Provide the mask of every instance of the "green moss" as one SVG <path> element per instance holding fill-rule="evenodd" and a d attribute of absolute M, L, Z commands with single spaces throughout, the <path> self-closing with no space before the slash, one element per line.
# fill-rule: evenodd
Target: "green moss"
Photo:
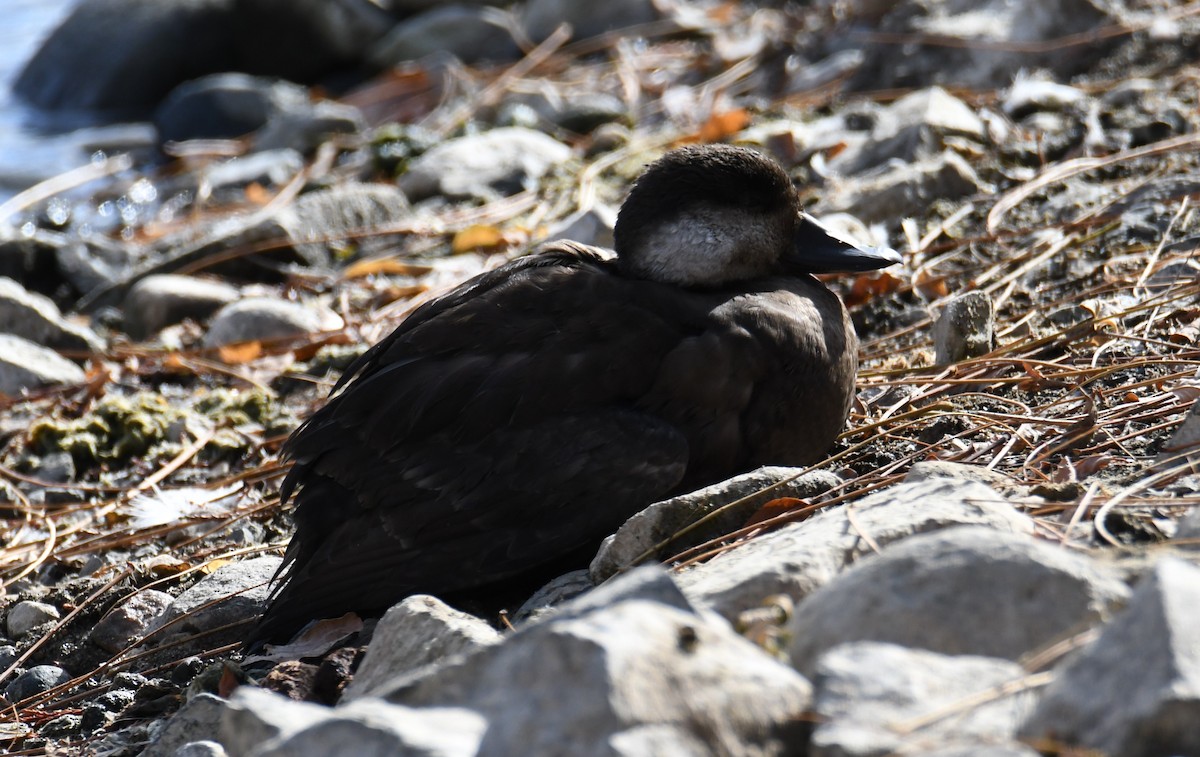
<path fill-rule="evenodd" d="M 102 463 L 123 463 L 133 458 L 146 455 L 153 447 L 166 441 L 171 425 L 184 418 L 184 412 L 173 407 L 162 397 L 156 393 L 143 392 L 130 396 L 109 395 L 97 402 L 90 412 L 80 418 L 72 420 L 49 419 L 37 422 L 30 428 L 30 444 L 34 451 L 43 454 L 64 451 L 70 453 L 78 467 L 88 467 Z"/>

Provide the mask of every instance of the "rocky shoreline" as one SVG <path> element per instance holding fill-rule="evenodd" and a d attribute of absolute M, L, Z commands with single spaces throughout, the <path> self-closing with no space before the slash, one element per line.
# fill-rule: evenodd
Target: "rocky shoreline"
<path fill-rule="evenodd" d="M 37 106 L 149 120 L 153 129 L 114 129 L 89 166 L 26 189 L 0 206 L 0 691 L 0 747 L 12 754 L 198 755 L 753 754 L 874 755 L 1198 754 L 1200 537 L 1199 413 L 1200 159 L 1200 8 L 1150 0 L 1017 2 L 963 9 L 952 3 L 588 3 L 266 2 L 98 0 L 83 4 L 43 46 L 14 88 Z M 607 540 L 589 566 L 511 598 L 505 615 L 480 617 L 431 597 L 413 596 L 377 620 L 350 616 L 319 624 L 290 645 L 245 658 L 239 643 L 264 603 L 291 526 L 278 501 L 278 445 L 319 403 L 345 367 L 423 301 L 550 238 L 610 246 L 615 209 L 641 168 L 674 144 L 721 140 L 763 148 L 789 169 L 815 213 L 836 229 L 904 253 L 903 267 L 828 281 L 850 308 L 863 345 L 857 405 L 836 449 L 814 470 L 768 468 L 647 508 Z"/>

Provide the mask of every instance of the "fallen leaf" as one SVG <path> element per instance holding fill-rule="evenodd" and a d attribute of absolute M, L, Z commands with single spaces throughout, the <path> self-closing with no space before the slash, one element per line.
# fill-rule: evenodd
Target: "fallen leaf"
<path fill-rule="evenodd" d="M 738 133 L 748 126 L 751 120 L 750 113 L 743 108 L 717 113 L 713 113 L 701 127 L 698 134 L 698 141 L 702 143 L 718 142 Z"/>
<path fill-rule="evenodd" d="M 503 233 L 498 227 L 491 225 L 473 225 L 459 231 L 455 234 L 451 244 L 452 252 L 456 254 L 477 250 L 498 248 L 506 245 L 507 241 Z"/>
<path fill-rule="evenodd" d="M 855 277 L 847 294 L 844 298 L 847 306 L 861 305 L 876 298 L 898 290 L 903 286 L 904 280 L 888 272 L 870 274 L 861 274 Z"/>
<path fill-rule="evenodd" d="M 263 354 L 263 347 L 261 342 L 256 340 L 220 346 L 218 350 L 219 357 L 225 363 L 231 365 L 245 364 L 254 360 Z"/>
<path fill-rule="evenodd" d="M 949 290 L 946 280 L 946 276 L 939 274 L 934 274 L 927 270 L 920 270 L 914 280 L 914 287 L 918 290 L 921 295 L 927 299 L 939 299 L 949 295 Z"/>
<path fill-rule="evenodd" d="M 260 184 L 255 181 L 246 186 L 244 193 L 246 200 L 251 203 L 261 206 L 267 205 L 273 198 L 272 194 Z"/>
<path fill-rule="evenodd" d="M 746 522 L 743 527 L 747 527 L 759 524 L 790 511 L 806 505 L 807 501 L 796 498 L 784 497 L 771 500 L 759 508 Z"/>
<path fill-rule="evenodd" d="M 351 635 L 362 630 L 363 622 L 360 616 L 352 612 L 336 618 L 320 620 L 310 624 L 295 638 L 287 644 L 279 645 L 265 645 L 266 650 L 263 654 L 250 656 L 245 659 L 245 663 L 264 661 L 274 662 L 316 657 L 321 657 Z"/>
<path fill-rule="evenodd" d="M 207 575 L 214 572 L 220 568 L 233 562 L 232 560 L 221 558 L 208 561 L 200 567 L 199 572 Z"/>
<path fill-rule="evenodd" d="M 241 678 L 236 670 L 228 664 L 224 664 L 219 682 L 217 688 L 218 697 L 228 698 L 233 692 L 237 688 L 242 684 Z"/>
<path fill-rule="evenodd" d="M 356 261 L 344 269 L 342 275 L 344 279 L 350 279 L 361 278 L 372 275 L 394 275 L 417 276 L 426 274 L 434 270 L 429 266 L 413 264 L 389 257 Z"/>

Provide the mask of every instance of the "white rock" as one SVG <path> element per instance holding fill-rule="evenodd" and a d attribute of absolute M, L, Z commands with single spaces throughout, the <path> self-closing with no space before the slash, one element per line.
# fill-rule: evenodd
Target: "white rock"
<path fill-rule="evenodd" d="M 519 127 L 508 127 L 453 139 L 434 147 L 412 161 L 408 171 L 399 179 L 399 185 L 410 199 L 419 200 L 438 194 L 454 198 L 473 197 L 489 200 L 529 188 L 556 165 L 566 162 L 572 155 L 571 149 L 543 133 Z"/>
<path fill-rule="evenodd" d="M 88 636 L 90 642 L 98 647 L 114 654 L 121 651 L 140 636 L 161 613 L 174 601 L 172 597 L 164 592 L 148 589 L 136 593 L 110 610 L 92 629 Z"/>
<path fill-rule="evenodd" d="M 148 630 L 153 631 L 185 615 L 185 619 L 181 620 L 164 633 L 168 637 L 194 633 L 257 617 L 265 608 L 270 589 L 269 584 L 282 560 L 275 556 L 262 556 L 225 565 L 204 578 L 175 598 L 171 605 L 154 620 Z M 213 646 L 215 636 L 203 638 L 205 644 Z M 156 637 L 154 643 L 161 643 L 164 639 Z M 250 628 L 246 625 L 241 634 Z"/>
<path fill-rule="evenodd" d="M 847 212 L 868 223 L 893 219 L 923 213 L 933 201 L 940 199 L 951 200 L 977 193 L 990 193 L 990 189 L 963 158 L 952 152 L 947 151 L 935 157 L 913 162 L 893 161 L 852 178 L 836 182 L 814 210 L 819 215 L 834 212 Z"/>
<path fill-rule="evenodd" d="M 947 303 L 935 322 L 933 330 L 935 345 L 935 363 L 940 366 L 946 366 L 970 358 L 979 357 L 991 351 L 994 345 L 994 320 L 993 305 L 989 295 L 982 291 L 971 291 L 953 298 Z"/>
<path fill-rule="evenodd" d="M 55 385 L 83 383 L 87 376 L 81 368 L 52 350 L 22 338 L 6 334 L 0 334 L 0 394 L 17 395 L 23 390 Z"/>
<path fill-rule="evenodd" d="M 278 339 L 340 328 L 344 325 L 343 319 L 331 310 L 320 305 L 309 305 L 264 297 L 255 297 L 239 300 L 223 307 L 213 316 L 202 343 L 207 347 L 215 347 L 245 341 Z"/>
<path fill-rule="evenodd" d="M 789 654 L 798 671 L 810 671 L 823 651 L 846 641 L 875 640 L 954 655 L 971 654 L 1014 660 L 1107 619 L 1130 594 L 1115 567 L 1029 536 L 969 525 L 913 536 L 858 564 L 812 594 L 798 606 L 788 629 L 792 639 Z"/>
<path fill-rule="evenodd" d="M 55 606 L 45 603 L 26 600 L 14 604 L 8 611 L 6 619 L 6 625 L 8 636 L 14 639 L 20 639 L 36 628 L 46 623 L 61 618 L 61 614 Z"/>
<path fill-rule="evenodd" d="M 189 744 L 211 738 L 215 735 L 225 706 L 225 700 L 209 693 L 201 693 L 186 702 L 166 723 L 140 757 L 172 757 Z"/>
<path fill-rule="evenodd" d="M 413 595 L 389 609 L 377 625 L 366 654 L 343 696 L 343 701 L 348 702 L 369 695 L 381 684 L 400 675 L 455 655 L 467 654 L 500 641 L 500 634 L 480 618 L 453 609 L 431 595 Z"/>
<path fill-rule="evenodd" d="M 924 753 L 953 745 L 977 745 L 1015 740 L 1016 729 L 1030 709 L 1032 695 L 993 696 L 997 687 L 1026 678 L 1025 669 L 1011 661 L 973 656 L 949 656 L 874 642 L 857 642 L 836 646 L 821 656 L 816 666 L 814 711 L 822 718 L 813 735 L 810 750 L 812 757 Z M 907 728 L 903 725 L 964 705 L 960 710 L 920 728 Z M 972 698 L 983 694 L 988 701 L 970 704 Z"/>
<path fill-rule="evenodd" d="M 1046 691 L 1034 713 L 1021 729 L 1024 737 L 1037 739 L 1051 734 L 1059 741 L 1127 757 L 1200 754 L 1200 630 L 1200 568 L 1173 558 L 1164 558 L 1138 584 L 1126 610 L 1104 627 L 1096 641 L 1065 662 Z"/>
<path fill-rule="evenodd" d="M 138 281 L 128 292 L 123 303 L 124 323 L 127 333 L 137 339 L 147 338 L 165 327 L 189 318 L 199 321 L 206 319 L 222 306 L 235 301 L 239 295 L 237 288 L 223 282 L 183 275 L 161 274 L 148 276 Z"/>
<path fill-rule="evenodd" d="M 9 278 L 0 277 L 0 333 L 11 334 L 49 348 L 79 351 L 94 351 L 102 349 L 104 343 L 91 329 L 71 322 L 64 318 L 57 306 L 46 296 L 28 291 L 19 283 Z"/>
<path fill-rule="evenodd" d="M 827 509 L 806 520 L 757 537 L 709 561 L 680 573 L 675 579 L 689 597 L 732 620 L 745 610 L 760 606 L 767 597 L 784 593 L 798 601 L 830 580 L 856 560 L 873 552 L 864 535 L 881 547 L 910 535 L 957 525 L 984 525 L 1010 532 L 1032 533 L 1034 524 L 994 490 L 979 483 L 945 479 L 935 479 L 914 483 L 905 483 L 873 494 L 854 504 L 852 523 L 843 507 Z"/>

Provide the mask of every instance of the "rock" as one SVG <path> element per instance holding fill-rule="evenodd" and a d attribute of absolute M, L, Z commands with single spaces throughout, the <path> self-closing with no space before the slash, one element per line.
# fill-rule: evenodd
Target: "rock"
<path fill-rule="evenodd" d="M 115 654 L 123 650 L 138 639 L 158 616 L 172 603 L 174 597 L 164 592 L 149 589 L 138 592 L 111 609 L 92 629 L 88 637 L 92 644 L 104 650 Z"/>
<path fill-rule="evenodd" d="M 960 525 L 985 525 L 1011 533 L 1033 533 L 1033 520 L 1019 513 L 995 491 L 981 484 L 943 478 L 914 483 L 904 483 L 875 493 L 855 503 L 852 523 L 843 507 L 821 511 L 806 520 L 756 537 L 709 561 L 681 572 L 676 579 L 687 596 L 733 620 L 743 611 L 758 607 L 769 597 L 782 593 L 798 601 L 836 576 L 852 562 L 873 553 L 863 534 L 880 547 L 914 534 Z"/>
<path fill-rule="evenodd" d="M 471 64 L 486 60 L 495 61 L 512 60 L 520 55 L 520 49 L 513 38 L 511 30 L 513 22 L 505 11 L 453 4 L 433 8 L 409 18 L 398 24 L 370 50 L 368 57 L 373 64 L 381 68 L 386 68 L 443 51 L 449 52 L 464 63 Z"/>
<path fill-rule="evenodd" d="M 547 126 L 547 132 L 555 127 L 579 134 L 588 134 L 606 125 L 625 127 L 622 123 L 630 120 L 630 109 L 620 98 L 604 92 L 574 91 L 564 92 L 556 88 L 546 86 L 531 92 L 520 92 L 509 95 L 497 108 L 493 121 L 499 125 Z"/>
<path fill-rule="evenodd" d="M 595 586 L 587 569 L 579 569 L 562 575 L 551 580 L 532 594 L 512 615 L 512 622 L 519 622 L 539 617 L 553 608 L 565 602 L 576 598 L 592 590 Z"/>
<path fill-rule="evenodd" d="M 544 243 L 563 239 L 611 249 L 614 245 L 613 231 L 617 213 L 611 208 L 601 204 L 584 209 L 578 210 L 549 227 Z"/>
<path fill-rule="evenodd" d="M 861 640 L 881 641 L 954 655 L 969 654 L 1015 660 L 1028 653 L 1104 621 L 1130 594 L 1114 567 L 1028 536 L 974 526 L 963 526 L 909 538 L 860 563 L 811 594 L 797 609 L 788 629 L 792 639 L 789 654 L 798 671 L 811 671 L 820 654 L 839 643 Z"/>
<path fill-rule="evenodd" d="M 540 41 L 550 36 L 559 25 L 565 22 L 570 25 L 575 39 L 590 38 L 607 32 L 656 21 L 662 17 L 657 5 L 651 0 L 614 0 L 602 3 L 582 3 L 569 0 L 529 0 L 520 16 L 520 23 L 527 36 L 534 41 Z"/>
<path fill-rule="evenodd" d="M 155 112 L 154 121 L 161 142 L 201 139 L 227 139 L 249 135 L 256 148 L 265 150 L 288 148 L 306 152 L 319 144 L 323 135 L 333 133 L 353 133 L 365 126 L 356 108 L 332 102 L 313 102 L 305 88 L 287 81 L 236 73 L 222 73 L 191 80 L 174 89 Z"/>
<path fill-rule="evenodd" d="M 153 644 L 160 644 L 170 638 L 198 633 L 241 621 L 251 623 L 265 608 L 269 592 L 269 584 L 282 559 L 274 556 L 264 556 L 224 565 L 176 597 L 169 607 L 152 622 L 148 630 L 152 632 L 180 619 L 171 625 L 166 634 L 153 636 Z M 240 639 L 249 627 L 245 626 L 218 634 L 209 634 L 198 640 L 206 648 L 219 645 L 224 638 Z M 179 649 L 173 649 L 176 655 L 181 656 Z"/>
<path fill-rule="evenodd" d="M 4 697 L 8 703 L 13 704 L 71 680 L 70 674 L 62 668 L 52 665 L 38 665 L 27 670 L 16 677 L 4 690 Z"/>
<path fill-rule="evenodd" d="M 11 279 L 0 277 L 0 332 L 20 337 L 43 346 L 56 349 L 86 352 L 103 350 L 103 341 L 91 329 L 71 322 L 64 318 L 56 305 L 47 296 L 27 291 L 21 284 Z"/>
<path fill-rule="evenodd" d="M 27 600 L 15 603 L 8 611 L 6 618 L 6 627 L 9 638 L 20 639 L 41 625 L 61 618 L 61 614 L 55 606 L 45 603 Z"/>
<path fill-rule="evenodd" d="M 1002 492 L 1018 490 L 1023 488 L 1012 478 L 1000 472 L 982 466 L 939 460 L 925 460 L 914 463 L 905 476 L 905 482 L 912 483 L 937 479 L 953 479 L 980 483 Z"/>
<path fill-rule="evenodd" d="M 279 339 L 341 328 L 344 324 L 340 316 L 323 306 L 311 305 L 264 297 L 254 297 L 240 300 L 222 307 L 213 317 L 203 340 L 204 347 L 215 347 L 247 341 Z"/>
<path fill-rule="evenodd" d="M 592 581 L 601 583 L 621 570 L 641 561 L 666 559 L 691 547 L 725 535 L 740 528 L 767 502 L 783 497 L 806 498 L 815 496 L 842 482 L 835 474 L 817 470 L 801 476 L 803 469 L 767 466 L 702 489 L 651 505 L 627 520 L 615 534 L 605 539 L 590 567 Z"/>
<path fill-rule="evenodd" d="M 869 139 L 853 142 L 830 162 L 830 167 L 837 172 L 850 175 L 896 160 L 907 162 L 934 158 L 946 148 L 946 136 L 966 137 L 976 141 L 985 141 L 987 131 L 983 122 L 970 106 L 939 87 L 932 87 L 909 94 L 878 112 Z"/>
<path fill-rule="evenodd" d="M 6 669 L 18 658 L 18 650 L 14 645 L 8 644 L 0 645 L 0 669 Z"/>
<path fill-rule="evenodd" d="M 225 700 L 212 694 L 202 693 L 191 698 L 173 715 L 167 720 L 165 726 L 142 754 L 142 757 L 173 757 L 188 744 L 211 738 L 217 732 L 225 707 Z"/>
<path fill-rule="evenodd" d="M 1076 73 L 1111 50 L 1116 40 L 1093 40 L 1094 44 L 1065 46 L 1049 43 L 1042 52 L 1024 48 L 1084 33 L 1119 21 L 1106 13 L 1108 6 L 1089 0 L 1064 0 L 1048 4 L 1033 0 L 1014 0 L 1000 3 L 954 3 L 894 4 L 873 31 L 917 37 L 948 38 L 957 44 L 939 43 L 923 47 L 917 42 L 908 54 L 898 55 L 894 42 L 857 44 L 867 59 L 848 84 L 855 91 L 934 84 L 995 91 L 1009 85 L 1019 70 L 1048 69 L 1060 78 Z M 847 39 L 829 40 L 833 46 L 844 45 Z"/>
<path fill-rule="evenodd" d="M 13 90 L 37 106 L 52 109 L 149 110 L 181 82 L 217 72 L 242 71 L 303 82 L 360 64 L 363 51 L 390 27 L 392 20 L 376 5 L 345 0 L 280 3 L 269 0 L 174 0 L 93 0 L 76 6 L 69 17 L 48 38 L 18 76 Z M 270 35 L 263 30 L 287 31 Z"/>
<path fill-rule="evenodd" d="M 222 306 L 235 301 L 240 296 L 237 288 L 220 281 L 173 274 L 159 274 L 145 277 L 137 282 L 126 295 L 123 306 L 125 328 L 128 334 L 136 339 L 144 339 L 155 334 L 168 325 L 179 323 L 188 318 L 198 321 L 204 320 Z"/>
<path fill-rule="evenodd" d="M 198 741 L 188 743 L 182 746 L 174 752 L 173 757 L 227 757 L 227 753 L 219 743 L 214 741 Z"/>
<path fill-rule="evenodd" d="M 304 167 L 304 158 L 300 152 L 290 147 L 270 150 L 262 150 L 207 166 L 199 172 L 200 195 L 214 197 L 218 202 L 244 199 L 246 187 L 253 184 L 269 187 L 281 187 L 293 180 Z"/>
<path fill-rule="evenodd" d="M 481 619 L 453 609 L 432 596 L 415 595 L 390 608 L 377 625 L 368 650 L 344 695 L 344 702 L 370 695 L 383 682 L 426 665 L 434 665 L 451 656 L 468 654 L 501 641 L 500 634 Z"/>
<path fill-rule="evenodd" d="M 85 294 L 101 287 L 109 286 L 127 276 L 137 263 L 139 256 L 136 250 L 129 246 L 104 240 L 100 237 L 90 237 L 87 242 L 69 239 L 55 250 L 55 258 L 61 277 L 67 280 L 78 293 Z"/>
<path fill-rule="evenodd" d="M 1036 78 L 1025 75 L 1018 75 L 1004 97 L 1000 106 L 1002 111 L 1011 118 L 1018 119 L 1036 111 L 1059 111 L 1083 104 L 1089 99 L 1087 93 L 1079 89 L 1043 78 Z"/>
<path fill-rule="evenodd" d="M 833 191 L 827 194 L 817 206 L 817 213 L 847 212 L 868 223 L 888 221 L 900 217 L 923 214 L 931 202 L 940 199 L 950 200 L 972 194 L 990 192 L 963 158 L 952 152 L 945 152 L 935 158 L 909 163 L 893 161 L 875 170 L 864 173 L 851 180 L 844 180 L 833 185 Z"/>
<path fill-rule="evenodd" d="M 399 180 L 399 186 L 413 201 L 439 195 L 455 198 L 473 197 L 488 200 L 532 188 L 539 179 L 557 165 L 566 162 L 572 155 L 571 148 L 540 132 L 518 127 L 509 127 L 457 138 L 437 145 L 412 161 L 407 172 Z"/>
<path fill-rule="evenodd" d="M 475 757 L 482 736 L 489 724 L 479 715 L 464 709 L 412 709 L 368 698 L 336 709 L 333 714 L 286 736 L 282 736 L 265 743 L 254 753 L 257 757 L 355 757 L 366 754 L 385 755 L 412 755 L 416 757 Z"/>
<path fill-rule="evenodd" d="M 46 738 L 68 738 L 79 734 L 82 723 L 82 717 L 78 714 L 65 714 L 46 722 L 39 730 L 39 735 Z"/>
<path fill-rule="evenodd" d="M 411 217 L 411 210 L 404 194 L 393 185 L 376 183 L 345 183 L 324 190 L 303 194 L 276 216 L 275 221 L 282 226 L 300 258 L 312 265 L 329 265 L 333 260 L 344 261 L 382 251 L 395 243 L 393 238 L 376 231 Z"/>
<path fill-rule="evenodd" d="M 947 366 L 970 358 L 979 357 L 991 351 L 995 347 L 993 305 L 989 295 L 982 291 L 973 291 L 958 296 L 948 301 L 934 324 L 935 361 L 938 366 Z"/>
<path fill-rule="evenodd" d="M 1163 445 L 1157 461 L 1157 467 L 1164 468 L 1180 465 L 1186 460 L 1191 462 L 1191 471 L 1196 472 L 1200 459 L 1200 400 L 1196 400 L 1192 405 L 1179 427 L 1174 431 L 1170 439 Z M 1196 513 L 1200 511 L 1193 508 L 1180 524 L 1190 522 L 1197 522 Z"/>
<path fill-rule="evenodd" d="M 55 255 L 58 248 L 69 243 L 64 235 L 36 229 L 33 234 L 26 234 L 14 228 L 0 224 L 0 276 L 13 279 L 29 290 L 44 293 L 53 292 L 60 282 Z"/>
<path fill-rule="evenodd" d="M 23 390 L 55 385 L 82 384 L 86 378 L 85 372 L 74 363 L 62 357 L 53 351 L 19 337 L 0 333 L 0 394 L 19 395 Z"/>
<path fill-rule="evenodd" d="M 479 749 L 481 754 L 530 754 L 613 755 L 612 743 L 719 743 L 732 754 L 775 753 L 781 729 L 807 707 L 811 690 L 806 680 L 741 637 L 720 619 L 644 599 L 621 599 L 622 595 L 660 585 L 665 577 L 661 569 L 644 568 L 582 597 L 538 622 L 526 625 L 500 643 L 427 675 L 392 682 L 385 693 L 386 700 L 414 707 L 465 707 L 485 717 L 489 725 Z"/>
<path fill-rule="evenodd" d="M 1028 675 L 1020 665 L 1006 660 L 972 656 L 953 657 L 876 642 L 857 642 L 833 647 L 818 659 L 814 680 L 814 711 L 822 718 L 813 735 L 809 754 L 855 756 L 890 754 L 923 754 L 952 745 L 973 746 L 1015 740 L 1016 729 L 1031 708 L 1031 691 L 1017 696 L 1002 696 L 969 706 L 912 731 L 902 725 L 947 710 Z"/>
<path fill-rule="evenodd" d="M 219 714 L 218 741 L 232 754 L 249 754 L 259 746 L 273 739 L 282 739 L 306 727 L 331 717 L 333 710 L 316 704 L 294 701 L 282 696 L 251 686 L 242 686 L 237 688 L 227 702 L 223 702 Z"/>
<path fill-rule="evenodd" d="M 1098 639 L 1064 662 L 1021 731 L 1024 737 L 1035 739 L 1052 736 L 1056 741 L 1129 757 L 1200 753 L 1200 731 L 1196 727 L 1200 709 L 1200 568 L 1173 558 L 1164 558 L 1138 583 L 1126 609 L 1101 630 Z"/>

